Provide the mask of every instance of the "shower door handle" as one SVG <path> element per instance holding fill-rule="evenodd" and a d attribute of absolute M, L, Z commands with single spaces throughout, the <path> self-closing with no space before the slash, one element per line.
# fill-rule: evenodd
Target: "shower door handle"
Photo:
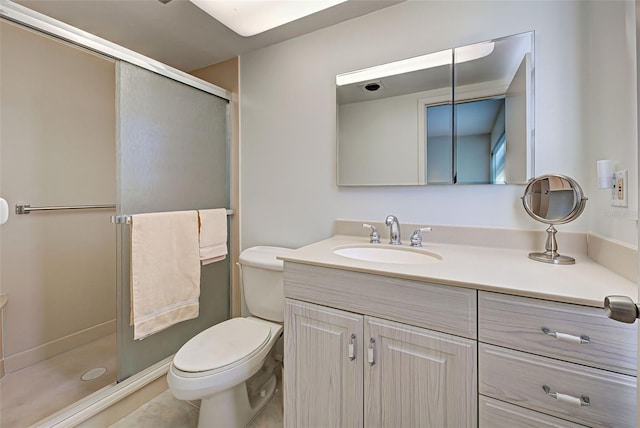
<path fill-rule="evenodd" d="M 611 295 L 604 298 L 604 309 L 607 316 L 608 317 L 615 320 L 626 323 L 634 323 L 637 318 L 640 317 L 640 307 L 638 304 L 634 303 L 632 299 L 626 296 Z"/>

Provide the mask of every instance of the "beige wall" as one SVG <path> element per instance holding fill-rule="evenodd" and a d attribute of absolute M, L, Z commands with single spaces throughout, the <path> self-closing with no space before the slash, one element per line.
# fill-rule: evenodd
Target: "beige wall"
<path fill-rule="evenodd" d="M 239 241 L 240 231 L 239 178 L 239 58 L 234 58 L 229 60 L 200 69 L 192 71 L 191 74 L 227 90 L 232 93 L 231 104 L 230 147 L 230 208 L 235 210 L 235 215 L 230 218 L 231 285 L 231 305 L 230 312 L 232 317 L 241 316 L 241 290 L 239 270 L 237 264 L 240 250 Z"/>
<path fill-rule="evenodd" d="M 2 347 L 2 341 L 3 343 L 2 336 L 2 331 L 3 327 L 2 322 L 2 311 L 0 308 L 0 378 L 2 378 L 5 374 L 4 355 Z"/>
<path fill-rule="evenodd" d="M 115 67 L 113 61 L 21 28 L 7 22 L 0 22 L 0 194 L 12 207 L 20 201 L 34 206 L 61 205 L 115 204 Z M 0 293 L 8 295 L 9 301 L 4 310 L 4 353 L 7 372 L 65 350 L 66 345 L 75 346 L 113 329 L 115 316 L 115 226 L 109 222 L 110 210 L 38 212 L 27 215 L 14 215 L 11 208 L 9 221 L 2 227 L 0 270 Z"/>

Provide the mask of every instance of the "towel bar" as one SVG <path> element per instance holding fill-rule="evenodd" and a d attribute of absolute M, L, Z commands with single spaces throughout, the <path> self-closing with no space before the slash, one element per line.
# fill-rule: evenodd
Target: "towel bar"
<path fill-rule="evenodd" d="M 23 214 L 29 214 L 33 211 L 47 211 L 68 210 L 91 209 L 115 209 L 117 205 L 113 204 L 93 205 L 86 205 L 64 206 L 53 206 L 33 207 L 29 204 L 16 204 L 15 213 L 20 215 Z"/>
<path fill-rule="evenodd" d="M 111 223 L 118 224 L 130 224 L 131 222 L 131 215 L 117 215 L 115 216 L 111 216 Z M 227 216 L 233 215 L 235 211 L 231 209 L 227 209 L 226 212 Z"/>

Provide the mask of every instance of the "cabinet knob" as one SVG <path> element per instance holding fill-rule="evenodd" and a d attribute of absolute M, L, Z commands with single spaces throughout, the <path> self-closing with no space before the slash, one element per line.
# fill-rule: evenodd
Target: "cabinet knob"
<path fill-rule="evenodd" d="M 639 316 L 639 308 L 629 297 L 625 296 L 612 295 L 604 298 L 604 307 L 607 317 L 625 323 L 634 323 Z"/>

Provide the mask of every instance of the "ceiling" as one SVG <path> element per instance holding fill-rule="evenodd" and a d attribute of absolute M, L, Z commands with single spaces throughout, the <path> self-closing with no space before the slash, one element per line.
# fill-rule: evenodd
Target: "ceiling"
<path fill-rule="evenodd" d="M 238 56 L 248 52 L 327 27 L 399 3 L 404 0 L 351 0 L 328 9 L 251 37 L 240 36 L 210 16 L 187 0 L 173 0 L 166 4 L 156 0 L 13 0 L 16 3 L 103 38 L 178 69 L 188 72 Z"/>

